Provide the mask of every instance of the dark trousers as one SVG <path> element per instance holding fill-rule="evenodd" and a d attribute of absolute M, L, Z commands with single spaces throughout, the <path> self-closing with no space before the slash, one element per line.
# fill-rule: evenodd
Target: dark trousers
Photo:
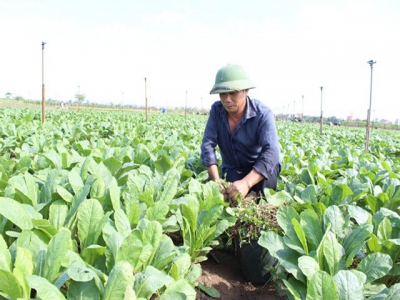
<path fill-rule="evenodd" d="M 261 181 L 257 184 L 253 186 L 250 190 L 256 192 L 258 196 L 258 194 L 263 193 L 264 188 L 270 188 L 275 190 L 277 186 L 277 181 L 281 168 L 281 167 L 279 163 L 272 172 L 272 173 L 268 179 L 265 179 Z M 226 181 L 231 182 L 232 182 L 243 179 L 252 169 L 248 170 L 240 169 L 242 170 L 234 169 L 230 169 L 232 170 L 227 170 L 226 175 Z"/>

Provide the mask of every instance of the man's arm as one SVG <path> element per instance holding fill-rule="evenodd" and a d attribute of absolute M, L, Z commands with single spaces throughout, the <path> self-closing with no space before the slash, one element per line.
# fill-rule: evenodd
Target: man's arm
<path fill-rule="evenodd" d="M 239 180 L 236 181 L 231 184 L 227 190 L 227 194 L 228 194 L 230 198 L 235 199 L 236 194 L 240 193 L 244 198 L 248 193 L 251 188 L 258 183 L 264 179 L 264 177 L 258 173 L 253 169 L 251 172 L 246 175 L 243 179 Z"/>
<path fill-rule="evenodd" d="M 211 180 L 216 181 L 214 182 L 220 183 L 220 179 L 218 167 L 218 166 L 214 164 L 208 167 L 207 166 L 209 176 Z"/>

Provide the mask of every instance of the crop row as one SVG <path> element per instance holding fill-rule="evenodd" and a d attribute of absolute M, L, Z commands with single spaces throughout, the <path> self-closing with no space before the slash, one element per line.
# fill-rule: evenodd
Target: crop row
<path fill-rule="evenodd" d="M 152 114 L 148 123 L 142 114 L 125 112 L 49 111 L 46 122 L 42 125 L 39 111 L 2 109 L 0 126 L 0 293 L 4 298 L 76 299 L 195 299 L 201 268 L 200 262 L 207 259 L 207 254 L 238 221 L 239 215 L 225 203 L 217 185 L 208 181 L 208 175 L 201 163 L 199 149 L 206 120 L 204 116 L 184 117 L 180 115 Z M 399 293 L 400 218 L 398 208 L 400 199 L 399 176 L 399 137 L 396 132 L 374 131 L 371 138 L 371 152 L 364 151 L 363 130 L 328 127 L 322 136 L 314 125 L 278 123 L 282 158 L 282 171 L 277 191 L 267 190 L 265 201 L 278 205 L 277 220 L 282 231 L 275 232 L 262 225 L 259 243 L 281 262 L 272 272 L 277 283 L 282 282 L 286 293 L 297 299 L 317 299 L 319 295 L 337 295 L 337 299 L 345 299 L 340 282 L 355 280 L 347 272 L 353 272 L 357 278 L 358 295 L 380 299 Z M 372 270 L 380 270 L 377 275 L 368 275 Z"/>

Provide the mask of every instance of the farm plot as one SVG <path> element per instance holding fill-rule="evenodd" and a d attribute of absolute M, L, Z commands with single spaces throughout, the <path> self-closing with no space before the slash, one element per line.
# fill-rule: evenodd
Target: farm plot
<path fill-rule="evenodd" d="M 46 124 L 41 124 L 39 111 L 3 109 L 0 127 L 0 293 L 4 298 L 83 299 L 195 299 L 201 286 L 198 281 L 202 271 L 201 264 L 213 248 L 224 246 L 221 241 L 239 221 L 234 208 L 225 203 L 217 185 L 208 181 L 208 175 L 201 163 L 199 149 L 206 119 L 202 116 L 191 116 L 187 119 L 180 115 L 152 114 L 149 123 L 144 122 L 144 115 L 125 112 L 49 111 Z M 282 149 L 282 172 L 277 191 L 266 191 L 266 201 L 278 205 L 277 220 L 282 231 L 269 231 L 260 226 L 258 242 L 280 261 L 279 267 L 271 271 L 277 284 L 282 286 L 282 290 L 298 299 L 329 295 L 336 299 L 345 299 L 350 280 L 358 282 L 351 291 L 357 295 L 379 299 L 396 299 L 399 293 L 400 218 L 398 208 L 400 199 L 399 176 L 399 135 L 382 131 L 373 131 L 370 153 L 363 151 L 363 133 L 360 129 L 331 128 L 319 137 L 317 128 L 279 122 L 278 127 Z"/>

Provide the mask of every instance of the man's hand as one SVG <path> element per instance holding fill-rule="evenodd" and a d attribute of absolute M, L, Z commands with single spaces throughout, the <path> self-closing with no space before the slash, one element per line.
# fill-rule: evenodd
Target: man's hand
<path fill-rule="evenodd" d="M 227 194 L 230 198 L 235 200 L 237 194 L 241 194 L 242 197 L 245 197 L 248 193 L 251 187 L 247 180 L 246 179 L 242 179 L 234 182 L 229 186 L 227 190 L 226 189 Z"/>
<path fill-rule="evenodd" d="M 220 191 L 223 195 L 225 201 L 229 200 L 228 199 L 228 192 L 227 194 L 228 183 L 227 183 L 220 179 L 216 180 L 216 181 L 218 184 L 220 188 Z"/>

